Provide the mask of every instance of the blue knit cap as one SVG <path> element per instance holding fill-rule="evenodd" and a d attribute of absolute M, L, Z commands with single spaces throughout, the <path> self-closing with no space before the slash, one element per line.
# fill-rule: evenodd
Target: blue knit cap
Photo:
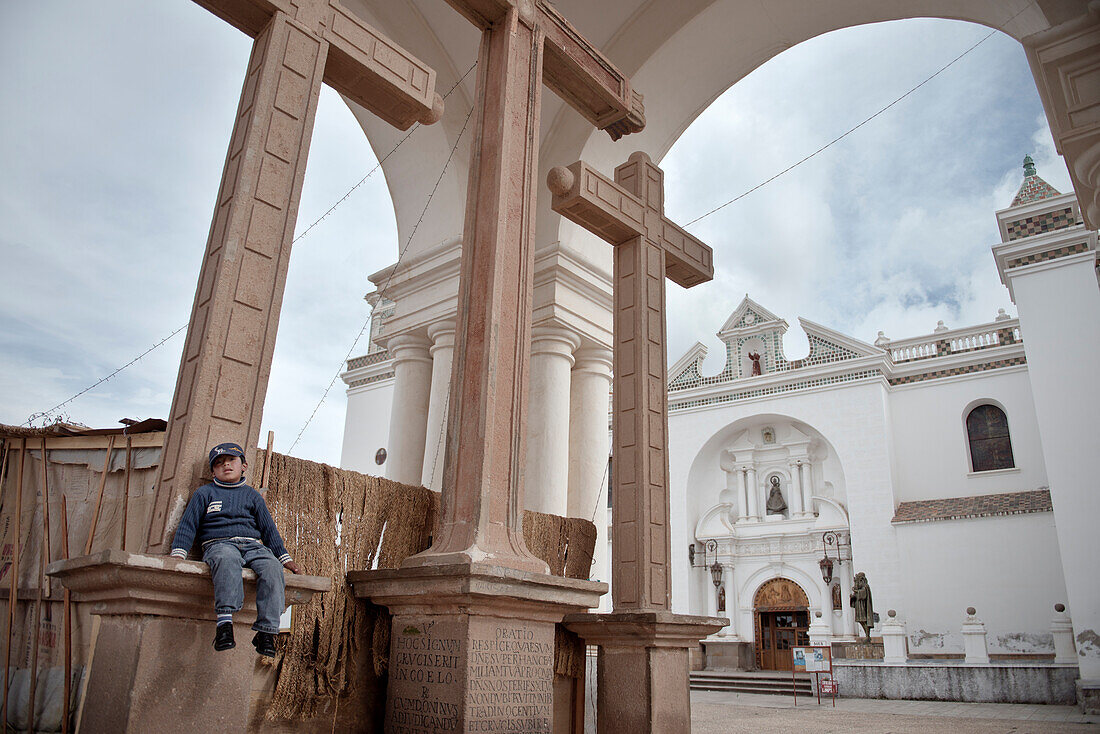
<path fill-rule="evenodd" d="M 219 456 L 226 455 L 235 456 L 245 460 L 245 454 L 242 448 L 237 443 L 220 443 L 209 451 L 209 463 L 211 470 L 215 461 Z"/>

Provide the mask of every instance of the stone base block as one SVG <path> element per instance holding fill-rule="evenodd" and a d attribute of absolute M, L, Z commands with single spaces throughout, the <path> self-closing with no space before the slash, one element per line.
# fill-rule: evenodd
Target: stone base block
<path fill-rule="evenodd" d="M 245 569 L 246 606 L 234 617 L 236 648 L 216 653 L 211 645 L 215 634 L 213 590 L 206 563 L 108 550 L 100 553 L 51 563 L 46 571 L 72 591 L 73 601 L 86 604 L 100 620 L 94 633 L 81 721 L 81 731 L 138 734 L 162 731 L 197 734 L 214 731 L 244 731 L 247 723 L 256 653 L 250 642 L 254 634 L 249 628 L 255 618 L 255 573 Z M 303 603 L 331 586 L 330 578 L 300 575 L 287 576 L 287 603 Z"/>
<path fill-rule="evenodd" d="M 847 697 L 1003 703 L 1072 704 L 1075 699 L 1074 680 L 1078 674 L 1076 666 L 1035 663 L 996 663 L 977 665 L 958 663 L 911 661 L 905 665 L 891 665 L 876 661 L 834 661 L 833 676 L 838 682 L 838 696 Z"/>
<path fill-rule="evenodd" d="M 1094 715 L 1100 715 L 1100 680 L 1087 680 L 1077 679 L 1075 682 L 1075 688 L 1077 704 L 1085 714 Z"/>
<path fill-rule="evenodd" d="M 220 652 L 212 650 L 213 622 L 137 615 L 102 616 L 94 644 L 81 723 L 84 732 L 139 732 L 168 731 L 178 732 L 245 731 L 256 652 L 249 642 L 253 634 L 246 623 L 235 623 L 236 649 Z"/>
<path fill-rule="evenodd" d="M 752 643 L 743 641 L 726 641 L 719 639 L 709 639 L 701 641 L 705 652 L 705 669 L 710 670 L 722 669 L 731 670 L 755 670 L 755 652 Z"/>
<path fill-rule="evenodd" d="M 692 616 L 656 611 L 652 612 L 615 612 L 607 614 L 577 614 L 566 617 L 565 625 L 589 644 L 599 645 L 597 683 L 597 731 L 601 734 L 625 733 L 642 734 L 653 732 L 690 734 L 689 666 L 688 649 L 697 645 L 700 639 L 729 624 L 726 618 Z"/>
<path fill-rule="evenodd" d="M 386 732 L 393 734 L 416 734 L 432 732 L 537 732 L 549 734 L 554 730 L 555 690 L 554 686 L 555 626 L 566 613 L 596 606 L 607 585 L 475 563 L 462 563 L 444 566 L 427 566 L 348 573 L 356 595 L 387 607 L 393 615 L 386 706 Z"/>

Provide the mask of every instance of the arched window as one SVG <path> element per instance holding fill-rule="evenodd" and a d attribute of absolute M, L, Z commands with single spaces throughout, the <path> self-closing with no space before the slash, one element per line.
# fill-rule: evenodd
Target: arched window
<path fill-rule="evenodd" d="M 985 404 L 976 407 L 967 415 L 966 423 L 971 459 L 972 471 L 977 472 L 1014 468 L 1014 463 L 1007 418 L 1004 412 L 995 405 Z"/>

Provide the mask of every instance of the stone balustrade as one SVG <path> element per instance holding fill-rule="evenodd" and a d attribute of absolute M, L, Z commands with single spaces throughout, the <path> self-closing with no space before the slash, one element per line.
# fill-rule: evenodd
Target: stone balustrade
<path fill-rule="evenodd" d="M 895 364 L 908 362 L 1020 343 L 1021 338 L 1018 318 L 1010 318 L 966 328 L 944 330 L 933 334 L 899 340 L 880 339 L 877 343 L 885 349 Z"/>

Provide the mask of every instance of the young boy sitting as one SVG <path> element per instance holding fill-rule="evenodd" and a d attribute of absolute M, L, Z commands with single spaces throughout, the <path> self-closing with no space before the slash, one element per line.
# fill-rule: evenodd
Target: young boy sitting
<path fill-rule="evenodd" d="M 244 600 L 242 566 L 251 567 L 257 576 L 256 606 L 258 615 L 252 627 L 257 633 L 252 641 L 259 655 L 271 657 L 275 655 L 275 637 L 285 605 L 284 567 L 296 574 L 302 572 L 286 550 L 263 497 L 244 481 L 243 473 L 247 466 L 242 448 L 234 443 L 222 443 L 211 449 L 208 460 L 215 480 L 197 489 L 188 503 L 173 540 L 171 556 L 185 559 L 197 535 L 202 547 L 203 559 L 210 568 L 213 581 L 217 624 L 213 647 L 219 651 L 235 648 L 232 619 L 233 613 L 240 610 Z"/>

